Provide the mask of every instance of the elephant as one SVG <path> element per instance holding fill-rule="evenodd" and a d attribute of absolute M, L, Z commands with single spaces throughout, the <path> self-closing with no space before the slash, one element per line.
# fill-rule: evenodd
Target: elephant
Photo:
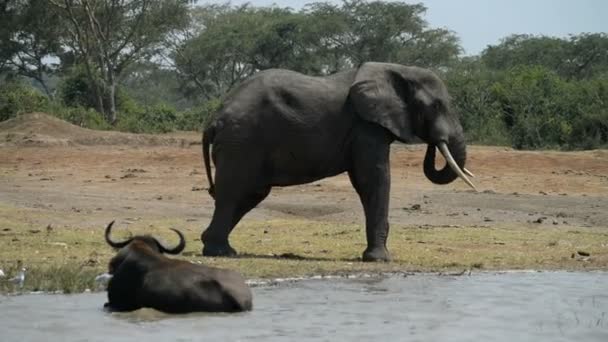
<path fill-rule="evenodd" d="M 195 264 L 182 260 L 170 259 L 162 254 L 179 254 L 185 247 L 185 239 L 180 231 L 173 229 L 179 236 L 180 242 L 174 248 L 167 248 L 156 239 L 148 235 L 136 236 L 121 242 L 112 240 L 110 236 L 114 220 L 105 229 L 105 240 L 111 247 L 120 249 L 116 256 L 109 263 L 109 273 L 111 277 L 107 286 L 108 302 L 103 306 L 112 311 L 130 311 L 145 307 L 153 308 L 167 313 L 210 312 L 234 312 L 252 310 L 252 293 L 242 276 L 238 272 Z"/>
<path fill-rule="evenodd" d="M 204 164 L 209 184 L 208 192 L 214 200 L 215 207 L 210 224 L 201 236 L 204 256 L 233 256 L 237 253 L 229 244 L 229 234 L 242 217 L 267 197 L 271 188 L 303 184 L 347 172 L 351 183 L 358 195 L 364 209 L 367 246 L 362 255 L 362 261 L 389 261 L 390 257 L 386 244 L 389 232 L 388 216 L 390 183 L 389 155 L 391 143 L 395 140 L 406 143 L 415 142 L 417 137 L 427 144 L 423 167 L 424 175 L 435 184 L 447 184 L 459 177 L 475 189 L 474 184 L 466 177 L 474 175 L 465 169 L 466 153 L 465 137 L 457 114 L 451 106 L 447 88 L 437 75 L 424 68 L 385 63 L 367 62 L 356 68 L 321 77 L 314 77 L 283 69 L 272 69 L 261 71 L 240 83 L 226 96 L 221 107 L 203 131 L 202 143 Z M 448 163 L 439 170 L 435 167 L 435 153 L 437 147 Z M 210 153 L 215 167 L 215 183 L 211 172 Z"/>

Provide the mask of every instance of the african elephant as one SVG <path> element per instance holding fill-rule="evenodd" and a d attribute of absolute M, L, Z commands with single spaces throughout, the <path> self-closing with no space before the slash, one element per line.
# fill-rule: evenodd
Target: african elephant
<path fill-rule="evenodd" d="M 363 253 L 363 261 L 385 261 L 390 259 L 386 245 L 389 229 L 388 217 L 390 181 L 389 158 L 390 145 L 394 140 L 411 143 L 416 136 L 428 144 L 423 166 L 424 173 L 432 183 L 447 184 L 459 177 L 475 188 L 464 173 L 471 175 L 464 167 L 466 158 L 465 138 L 457 115 L 450 106 L 448 92 L 442 81 L 431 71 L 416 67 L 370 62 L 359 67 L 324 77 L 313 77 L 287 70 L 273 69 L 260 72 L 244 81 L 228 94 L 221 108 L 203 132 L 203 154 L 209 186 L 209 192 L 215 201 L 215 208 L 211 222 L 201 236 L 204 256 L 229 256 L 237 254 L 228 241 L 229 233 L 245 214 L 266 198 L 273 186 L 287 186 L 307 183 L 346 172 L 362 203 L 366 220 L 367 247 Z M 440 171 L 435 168 L 435 147 L 438 147 L 448 163 Z M 215 185 L 211 173 L 209 149 L 215 166 Z"/>
<path fill-rule="evenodd" d="M 252 294 L 243 277 L 235 271 L 194 264 L 187 261 L 168 258 L 162 254 L 179 254 L 185 247 L 184 235 L 174 228 L 180 239 L 178 245 L 170 249 L 164 246 L 156 239 L 148 235 L 136 236 L 120 242 L 111 241 L 110 235 L 114 220 L 106 227 L 105 236 L 106 242 L 112 247 L 121 249 L 109 264 L 109 274 L 112 276 L 108 284 L 108 302 L 104 306 L 113 311 L 130 311 L 147 307 L 170 313 L 183 313 L 199 311 L 214 312 L 232 312 L 252 310 Z"/>

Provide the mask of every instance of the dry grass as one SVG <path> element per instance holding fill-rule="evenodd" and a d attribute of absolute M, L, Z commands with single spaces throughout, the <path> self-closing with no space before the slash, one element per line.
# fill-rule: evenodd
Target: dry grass
<path fill-rule="evenodd" d="M 242 255 L 237 258 L 203 258 L 200 254 L 201 249 L 199 224 L 177 219 L 166 219 L 161 221 L 139 220 L 127 226 L 124 221 L 117 224 L 114 233 L 117 238 L 126 237 L 129 233 L 138 234 L 149 233 L 159 237 L 169 244 L 175 241 L 175 236 L 167 227 L 178 227 L 186 234 L 187 246 L 182 258 L 211 265 L 239 270 L 248 278 L 265 278 L 354 273 L 406 272 L 413 271 L 454 272 L 472 269 L 492 270 L 513 269 L 573 270 L 608 269 L 608 233 L 602 228 L 540 227 L 531 225 L 513 226 L 499 226 L 491 228 L 465 227 L 430 227 L 392 226 L 389 244 L 393 259 L 391 263 L 362 263 L 359 258 L 366 244 L 362 225 L 326 223 L 307 220 L 272 220 L 261 222 L 245 221 L 236 228 L 231 237 L 231 243 Z M 17 273 L 19 261 L 29 270 L 23 289 L 16 288 L 13 284 L 0 280 L 0 291 L 38 290 L 75 292 L 96 288 L 93 280 L 95 275 L 106 271 L 107 263 L 115 253 L 103 240 L 103 226 L 93 230 L 76 227 L 41 227 L 33 224 L 32 216 L 42 216 L 46 213 L 0 206 L 0 244 L 5 247 L 0 250 L 0 266 L 10 278 Z M 587 252 L 589 256 L 580 255 L 578 251 Z"/>

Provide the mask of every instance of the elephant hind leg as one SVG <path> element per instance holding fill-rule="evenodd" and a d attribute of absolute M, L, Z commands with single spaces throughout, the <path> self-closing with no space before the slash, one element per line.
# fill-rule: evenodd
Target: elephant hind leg
<path fill-rule="evenodd" d="M 231 198 L 218 198 L 216 201 L 216 206 L 211 223 L 201 236 L 201 239 L 204 245 L 203 252 L 203 256 L 233 256 L 238 253 L 230 246 L 228 238 L 230 233 L 242 218 L 246 214 L 267 197 L 270 192 L 270 187 L 266 187 L 257 190 L 243 193 L 237 197 Z"/>

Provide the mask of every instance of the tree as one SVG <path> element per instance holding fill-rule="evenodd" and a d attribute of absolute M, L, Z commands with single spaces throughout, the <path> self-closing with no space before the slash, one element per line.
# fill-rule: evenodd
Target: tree
<path fill-rule="evenodd" d="M 155 51 L 168 33 L 187 25 L 188 0 L 49 0 L 57 8 L 62 16 L 68 23 L 65 45 L 74 53 L 78 62 L 84 65 L 94 90 L 97 104 L 97 110 L 105 115 L 108 122 L 113 124 L 117 121 L 116 98 L 116 87 L 126 68 L 133 62 L 152 58 Z"/>
<path fill-rule="evenodd" d="M 46 81 L 47 77 L 56 71 L 58 67 L 58 57 L 62 51 L 61 40 L 63 29 L 62 21 L 51 8 L 46 0 L 4 0 L 0 6 L 0 20 L 3 24 L 0 28 L 0 69 L 6 71 L 35 80 L 49 98 L 54 97 Z"/>
<path fill-rule="evenodd" d="M 541 66 L 549 69 L 568 79 L 580 79 L 592 77 L 600 73 L 608 71 L 608 35 L 603 33 L 573 35 L 567 39 L 562 38 L 527 35 L 513 35 L 503 39 L 500 44 L 486 48 L 481 54 L 482 60 L 488 67 L 498 70 L 507 70 L 521 65 L 534 66 Z"/>
<path fill-rule="evenodd" d="M 258 71 L 270 68 L 285 68 L 305 72 L 314 70 L 314 51 L 311 47 L 310 36 L 306 36 L 307 17 L 287 9 L 274 7 L 266 8 L 259 8 L 248 6 L 234 7 L 227 5 L 208 5 L 195 9 L 193 15 L 196 28 L 179 36 L 187 38 L 173 43 L 170 59 L 186 83 L 196 87 L 207 99 L 219 96 L 227 92 L 240 81 Z"/>
<path fill-rule="evenodd" d="M 429 29 L 427 24 L 422 17 L 427 9 L 421 4 L 410 4 L 399 2 L 368 1 L 358 0 L 344 0 L 341 6 L 326 2 L 314 3 L 309 5 L 306 10 L 309 15 L 319 20 L 318 29 L 320 45 L 325 54 L 337 56 L 333 61 L 334 66 L 328 66 L 331 71 L 343 65 L 357 66 L 367 61 L 390 62 L 427 67 L 437 67 L 445 65 L 456 58 L 461 49 L 454 33 L 444 29 Z"/>

